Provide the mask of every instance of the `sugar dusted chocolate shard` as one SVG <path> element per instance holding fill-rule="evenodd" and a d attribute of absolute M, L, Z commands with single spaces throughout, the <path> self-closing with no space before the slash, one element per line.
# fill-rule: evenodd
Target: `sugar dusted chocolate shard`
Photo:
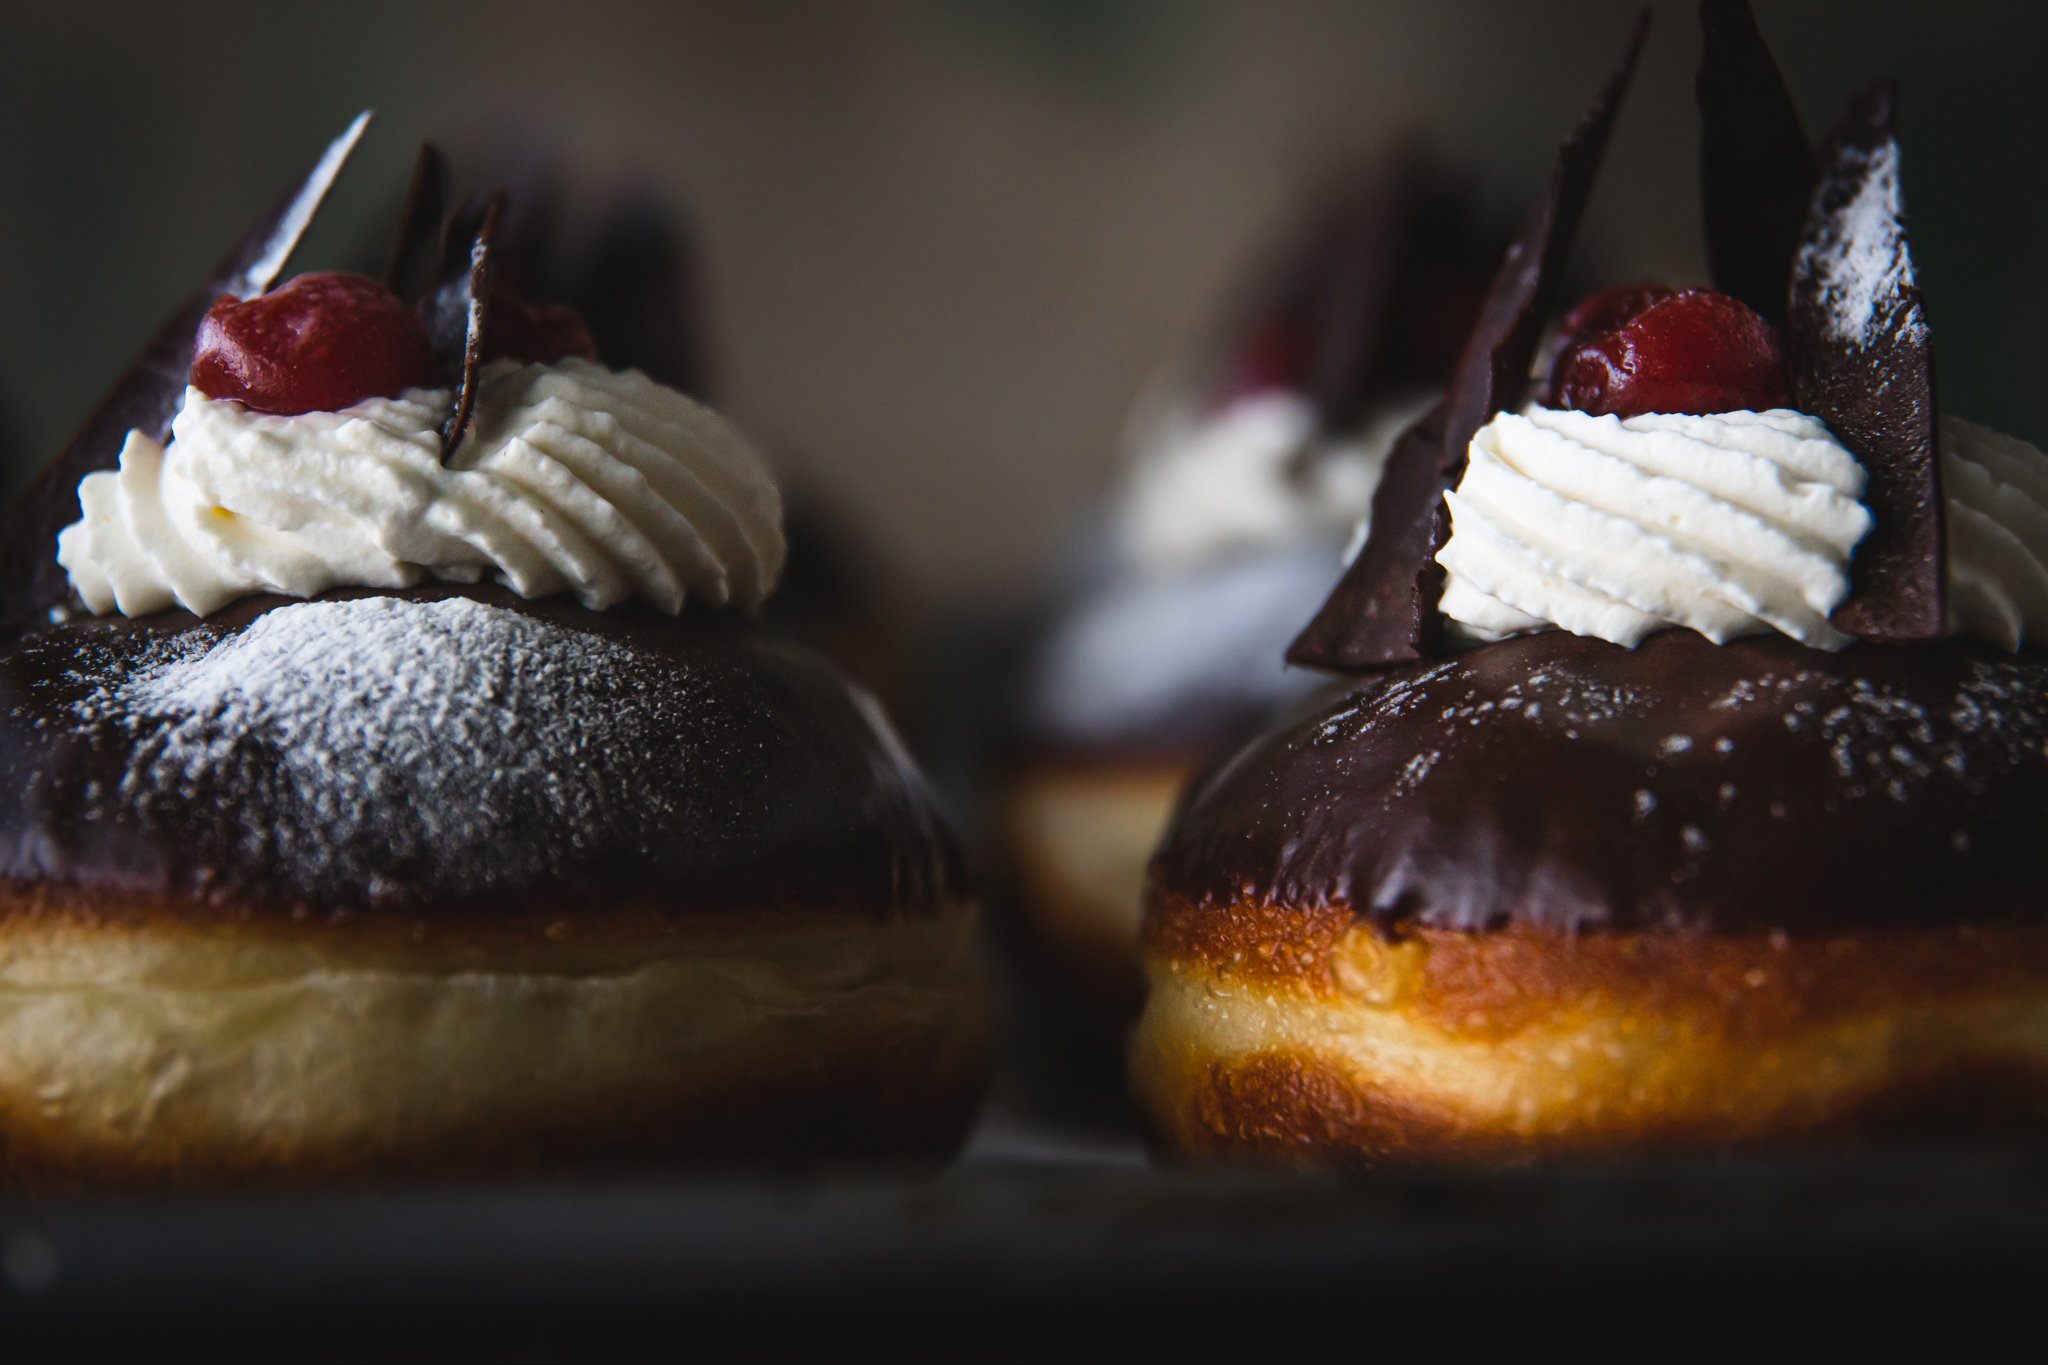
<path fill-rule="evenodd" d="M 381 277 L 385 285 L 402 298 L 415 301 L 424 297 L 439 284 L 451 173 L 445 155 L 433 143 L 422 143 L 401 213 L 399 229 Z"/>
<path fill-rule="evenodd" d="M 1873 529 L 1854 555 L 1851 595 L 1830 618 L 1840 630 L 1867 640 L 1897 643 L 1936 639 L 1945 633 L 1945 529 L 1938 450 L 1934 352 L 1930 329 L 1910 247 L 1895 132 L 1896 90 L 1885 82 L 1858 97 L 1828 135 L 1820 156 L 1821 174 L 1794 262 L 1787 333 L 1797 405 L 1820 419 L 1859 457 L 1869 474 L 1864 499 L 1874 516 Z"/>
<path fill-rule="evenodd" d="M 1442 497 L 1461 475 L 1471 438 L 1496 412 L 1521 405 L 1530 384 L 1530 367 L 1613 124 L 1643 46 L 1649 19 L 1647 10 L 1639 17 L 1618 66 L 1556 156 L 1546 193 L 1510 247 L 1496 275 L 1442 403 L 1395 444 L 1373 503 L 1371 536 L 1329 597 L 1287 653 L 1289 662 L 1336 672 L 1359 673 L 1425 658 L 1436 648 L 1441 572 L 1434 559 L 1449 532 Z"/>
<path fill-rule="evenodd" d="M 1818 174 L 1814 153 L 1790 93 L 1745 0 L 1703 0 L 1699 8 L 1703 45 L 1695 86 L 1701 117 L 1701 170 L 1706 250 L 1714 287 L 1737 298 L 1777 327 L 1784 325 L 1791 266 L 1801 239 Z"/>
<path fill-rule="evenodd" d="M 455 404 L 441 431 L 443 463 L 457 451 L 474 415 L 474 409 L 495 280 L 494 242 L 503 210 L 504 196 L 493 196 L 478 215 L 466 215 L 451 227 L 447 254 L 456 261 L 463 242 L 467 242 L 466 269 L 457 266 L 433 300 L 428 317 L 429 337 L 455 385 Z"/>
<path fill-rule="evenodd" d="M 265 292 L 277 280 L 372 118 L 366 111 L 329 145 L 304 180 L 260 218 L 199 289 L 167 319 L 62 450 L 0 519 L 0 641 L 36 628 L 71 597 L 68 579 L 55 557 L 58 532 L 78 517 L 77 485 L 87 474 L 114 467 L 128 432 L 136 429 L 160 440 L 167 438 L 189 378 L 199 326 L 208 309 L 224 295 L 248 298 Z"/>

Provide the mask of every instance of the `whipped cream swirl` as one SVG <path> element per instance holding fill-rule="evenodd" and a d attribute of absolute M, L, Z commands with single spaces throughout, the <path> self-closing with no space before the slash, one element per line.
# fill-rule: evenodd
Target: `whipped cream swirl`
<path fill-rule="evenodd" d="M 1946 509 L 1949 630 L 1953 634 L 1970 635 L 2012 651 L 2048 633 L 2048 456 L 2027 442 L 1958 418 L 1942 417 L 1939 430 Z"/>
<path fill-rule="evenodd" d="M 445 390 L 417 390 L 337 411 L 274 417 L 188 389 L 167 446 L 131 431 L 116 470 L 88 475 L 80 484 L 82 519 L 60 534 L 58 557 L 90 610 L 136 616 L 180 606 L 203 616 L 254 592 L 308 598 L 340 586 L 399 588 L 430 578 L 472 583 L 489 574 L 526 598 L 569 592 L 599 610 L 636 596 L 671 614 L 691 598 L 756 607 L 772 590 L 785 557 L 779 492 L 757 457 L 716 413 L 634 371 L 616 373 L 573 358 L 547 366 L 495 361 L 482 374 L 473 429 L 445 467 L 437 435 L 453 401 Z"/>
<path fill-rule="evenodd" d="M 1290 550 L 1314 539 L 1340 542 L 1367 515 L 1391 444 L 1429 402 L 1420 396 L 1382 405 L 1356 431 L 1338 435 L 1324 431 L 1317 406 L 1303 394 L 1267 390 L 1237 399 L 1213 413 L 1184 409 L 1169 414 L 1137 449 L 1130 483 L 1118 509 L 1118 538 L 1131 563 L 1141 572 L 1162 575 L 1191 571 L 1248 554 Z"/>
<path fill-rule="evenodd" d="M 1681 625 L 1720 641 L 1773 629 L 1820 648 L 1839 649 L 1851 641 L 1826 621 L 1848 592 L 1851 557 L 1872 519 L 1861 503 L 1863 468 L 1816 418 L 1788 410 L 1620 419 L 1532 407 L 1519 414 L 1500 414 L 1473 438 L 1467 473 L 1447 498 L 1454 533 L 1437 558 L 1448 574 L 1440 606 L 1457 635 L 1476 642 L 1556 627 L 1632 646 L 1654 630 Z M 1960 419 L 1944 416 L 1938 431 L 1946 512 L 1949 631 L 2013 650 L 2048 634 L 2048 456 L 2026 442 Z"/>
<path fill-rule="evenodd" d="M 1770 630 L 1830 650 L 1849 642 L 1827 619 L 1849 592 L 1851 555 L 1873 522 L 1860 500 L 1866 471 L 1818 419 L 1796 411 L 1734 412 L 1703 416 L 1650 414 L 1624 419 L 1532 407 L 1520 414 L 1500 413 L 1472 439 L 1468 469 L 1456 490 L 1446 494 L 1454 531 L 1437 558 L 1448 573 L 1440 607 L 1459 635 L 1485 641 L 1555 627 L 1629 646 L 1665 627 L 1688 627 L 1718 642 Z"/>

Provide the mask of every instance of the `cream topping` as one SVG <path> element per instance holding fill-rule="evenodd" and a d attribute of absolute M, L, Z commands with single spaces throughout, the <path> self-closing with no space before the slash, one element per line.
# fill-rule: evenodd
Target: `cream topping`
<path fill-rule="evenodd" d="M 1666 627 L 1688 627 L 1718 642 L 1772 630 L 1830 650 L 1849 642 L 1826 618 L 1849 593 L 1849 560 L 1873 522 L 1861 499 L 1864 468 L 1818 419 L 1788 409 L 1700 416 L 1652 414 L 1623 419 L 1532 407 L 1519 414 L 1500 413 L 1473 438 L 1467 470 L 1455 491 L 1446 494 L 1454 531 L 1437 558 L 1448 573 L 1440 607 L 1462 636 L 1483 640 L 1556 627 L 1630 646 Z"/>
<path fill-rule="evenodd" d="M 569 592 L 594 609 L 638 597 L 671 614 L 692 598 L 754 608 L 771 592 L 785 557 L 779 492 L 757 457 L 716 413 L 634 371 L 616 372 L 573 358 L 547 366 L 495 361 L 482 374 L 473 429 L 444 467 L 437 433 L 453 402 L 445 390 L 419 390 L 334 411 L 274 417 L 188 389 L 168 445 L 131 431 L 114 470 L 88 475 L 79 486 L 82 519 L 60 534 L 58 558 L 91 611 L 141 615 L 180 606 L 204 616 L 243 596 L 265 592 L 308 598 L 338 586 L 401 587 L 432 578 L 471 583 L 489 575 L 527 598 Z"/>
<path fill-rule="evenodd" d="M 1454 532 L 1437 559 L 1448 572 L 1440 607 L 1460 637 L 1479 641 L 1556 627 L 1632 646 L 1654 630 L 1683 625 L 1719 641 L 1774 629 L 1818 648 L 1837 649 L 1850 642 L 1825 619 L 1848 593 L 1850 558 L 1872 521 L 1862 504 L 1863 468 L 1816 418 L 1788 410 L 1622 419 L 1532 407 L 1519 414 L 1501 413 L 1473 438 L 1467 472 L 1447 498 Z M 2048 633 L 2048 457 L 2026 442 L 1960 419 L 1943 417 L 1939 435 L 1946 509 L 1949 630 L 2012 650 Z"/>
<path fill-rule="evenodd" d="M 2032 444 L 1961 419 L 1943 416 L 1940 423 L 1943 487 L 1947 509 L 1948 608 L 1950 633 L 1972 636 L 2011 650 L 2048 634 L 2048 458 Z"/>
<path fill-rule="evenodd" d="M 1428 403 L 1412 400 L 1385 404 L 1355 432 L 1339 436 L 1324 431 L 1316 406 L 1302 394 L 1270 390 L 1238 399 L 1213 413 L 1178 412 L 1167 417 L 1138 449 L 1129 487 L 1118 510 L 1118 538 L 1129 559 L 1142 572 L 1164 575 L 1193 570 L 1246 554 L 1292 548 L 1317 539 L 1339 541 L 1368 513 L 1390 446 Z"/>

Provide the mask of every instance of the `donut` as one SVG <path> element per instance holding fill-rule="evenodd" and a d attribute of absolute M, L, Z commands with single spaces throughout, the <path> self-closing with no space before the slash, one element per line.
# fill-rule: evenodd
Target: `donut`
<path fill-rule="evenodd" d="M 1151 872 L 1144 948 L 1150 995 L 1133 1047 L 1139 1101 L 1161 1147 L 1181 1155 L 1292 1160 L 1509 1157 L 1876 1131 L 1995 1131 L 2048 1119 L 2048 912 L 2035 852 L 2048 809 L 2048 660 L 1980 650 L 1858 647 L 1835 655 L 1762 638 L 1717 646 L 1690 632 L 1663 632 L 1634 649 L 1553 631 L 1390 672 L 1236 752 L 1193 791 Z"/>
<path fill-rule="evenodd" d="M 1284 668 L 1279 659 L 1295 624 L 1284 605 L 1328 588 L 1335 551 L 1320 545 L 1316 554 L 1270 554 L 1153 581 L 1104 586 L 1088 602 L 1075 604 L 1036 644 L 1022 731 L 1003 757 L 998 818 L 1010 884 L 1035 943 L 1050 961 L 1056 994 L 1085 1026 L 1126 1027 L 1143 996 L 1137 949 L 1146 866 L 1188 781 L 1214 753 L 1243 739 L 1275 707 L 1321 685 L 1314 674 Z"/>
<path fill-rule="evenodd" d="M 334 271 L 275 278 L 365 123 L 361 119 L 157 339 L 0 531 L 0 1187 L 38 1192 L 531 1174 L 683 1164 L 934 1166 L 959 1147 L 979 1100 L 985 1049 L 973 889 L 930 790 L 871 696 L 758 614 L 786 559 L 781 496 L 765 466 L 718 415 L 639 369 L 608 369 L 579 313 L 512 294 L 499 275 L 498 202 L 442 224 L 445 166 L 424 151 L 388 282 Z"/>
<path fill-rule="evenodd" d="M 2048 801 L 2048 454 L 1937 410 L 1931 330 L 1908 239 L 1890 89 L 1859 96 L 1815 149 L 1744 5 L 1703 4 L 1706 202 L 1714 289 L 1626 284 L 1586 298 L 1548 328 L 1555 286 L 1645 31 L 1558 154 L 1547 191 L 1500 271 L 1446 399 L 1396 444 L 1361 548 L 1288 657 L 1349 678 L 1348 689 L 1302 716 L 1278 720 L 1197 782 L 1150 867 L 1143 944 L 1150 993 L 1132 1048 L 1132 1085 L 1158 1148 L 1171 1157 L 1295 1162 L 1530 1160 L 1650 1149 L 2048 1132 L 2048 891 L 2036 853 Z"/>
<path fill-rule="evenodd" d="M 86 621 L 38 635 L 0 654 L 0 780 L 22 795 L 0 818 L 0 1181 L 35 1188 L 416 1171 L 541 1170 L 576 1161 L 937 1159 L 959 1141 L 978 1096 L 980 1039 L 971 911 L 958 851 L 883 720 L 822 658 L 743 621 L 524 601 L 501 589 L 426 588 L 395 595 L 340 594 L 305 603 L 250 598 L 203 622 L 183 615 Z"/>
<path fill-rule="evenodd" d="M 1445 381 L 1501 243 L 1450 170 L 1411 148 L 1387 150 L 1306 196 L 1297 222 L 1196 359 L 1135 420 L 1128 470 L 1111 499 L 1088 574 L 1038 628 L 1025 665 L 1019 712 L 1000 765 L 997 819 L 1013 891 L 1024 918 L 1054 964 L 1051 995 L 1120 1035 L 1143 1000 L 1137 948 L 1145 866 L 1191 776 L 1269 717 L 1324 685 L 1314 673 L 1286 668 L 1283 656 L 1309 602 L 1330 591 L 1355 522 L 1368 511 L 1388 447 Z"/>

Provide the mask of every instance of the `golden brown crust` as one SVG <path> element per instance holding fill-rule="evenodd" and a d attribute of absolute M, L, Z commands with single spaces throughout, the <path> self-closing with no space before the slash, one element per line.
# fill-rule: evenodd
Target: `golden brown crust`
<path fill-rule="evenodd" d="M 1333 1000 L 1358 991 L 1361 979 L 1378 979 L 1443 1029 L 1501 1038 L 1591 991 L 1653 1009 L 1713 1011 L 1732 1029 L 1766 1034 L 1785 1022 L 1788 1009 L 1809 1020 L 1815 1012 L 1867 1008 L 1928 993 L 2022 988 L 2048 978 L 2048 928 L 2002 925 L 1807 938 L 1780 934 L 1722 935 L 1691 931 L 1562 934 L 1521 926 L 1479 933 L 1424 928 L 1389 937 L 1337 906 L 1297 909 L 1245 901 L 1222 913 L 1171 898 L 1154 904 L 1145 927 L 1147 960 L 1213 968 L 1241 979 L 1298 989 Z"/>
<path fill-rule="evenodd" d="M 1567 1140 L 1537 1140 L 1507 1131 L 1479 1129 L 1424 1097 L 1363 1085 L 1312 1055 L 1272 1053 L 1233 1064 L 1216 1063 L 1188 1081 L 1170 1111 L 1146 1111 L 1150 1143 L 1163 1158 L 1271 1162 L 1316 1166 L 1385 1162 L 1495 1161 L 1596 1154 L 1640 1146 L 1671 1150 L 1699 1147 L 1924 1137 L 1949 1141 L 1979 1138 L 2037 1138 L 2048 1129 L 2048 1068 L 1966 1063 L 1940 1075 L 1908 1078 L 1892 1086 L 1797 1115 L 1757 1115 L 1748 1123 L 1708 1123 L 1677 1113 L 1661 1124 L 1583 1130 Z"/>
<path fill-rule="evenodd" d="M 1009 780 L 1002 811 L 1004 851 L 1019 906 L 1034 938 L 1061 977 L 1060 988 L 1076 991 L 1092 1013 L 1120 1031 L 1134 1018 L 1144 995 L 1138 948 L 1145 870 L 1195 762 L 1165 758 L 1149 761 L 1043 760 L 1021 767 Z"/>
<path fill-rule="evenodd" d="M 788 1074 L 763 1073 L 757 1086 L 728 1091 L 707 1105 L 698 1091 L 670 1089 L 659 1076 L 608 1104 L 583 1103 L 568 1109 L 539 1094 L 530 1110 L 487 1128 L 349 1144 L 274 1143 L 229 1147 L 194 1143 L 113 1145 L 66 1140 L 18 1123 L 0 1106 L 0 1191 L 53 1195 L 238 1187 L 286 1187 L 414 1180 L 459 1181 L 712 1167 L 743 1170 L 937 1169 L 958 1151 L 979 1107 L 983 1085 L 978 1059 L 943 1072 L 919 1072 L 914 1087 L 889 1057 L 851 1054 L 807 1065 L 800 1089 Z"/>
<path fill-rule="evenodd" d="M 1516 1156 L 1652 1145 L 1720 1144 L 1908 1125 L 1943 1131 L 1978 1130 L 1991 1118 L 2033 1132 L 2048 1130 L 2048 929 L 2013 926 L 1863 934 L 1822 939 L 1660 932 L 1567 936 L 1523 927 L 1484 934 L 1422 929 L 1395 940 L 1331 912 L 1298 913 L 1251 905 L 1190 914 L 1157 905 L 1147 932 L 1152 993 L 1133 1050 L 1134 1081 L 1161 1148 L 1176 1154 L 1318 1160 Z"/>
<path fill-rule="evenodd" d="M 505 907 L 477 901 L 457 907 L 437 905 L 420 914 L 402 906 L 286 913 L 269 904 L 244 901 L 229 893 L 199 896 L 111 887 L 0 881 L 0 938 L 19 929 L 64 932 L 104 929 L 143 930 L 174 934 L 243 936 L 255 940 L 323 943 L 344 954 L 393 945 L 476 946 L 493 953 L 538 952 L 537 966 L 557 961 L 575 946 L 637 945 L 677 937 L 691 941 L 726 931 L 743 938 L 775 924 L 812 924 L 840 913 L 807 905 L 767 904 L 732 908 L 730 924 L 715 911 L 700 911 L 639 894 L 610 901 L 547 900 L 528 897 Z M 883 923 L 922 918 L 942 921 L 975 914 L 971 900 L 957 899 L 902 908 L 878 918 Z M 864 908 L 860 916 L 877 923 L 877 914 Z"/>
<path fill-rule="evenodd" d="M 616 916 L 478 927 L 379 920 L 282 926 L 272 918 L 206 923 L 119 906 L 107 918 L 30 913 L 0 898 L 0 1187 L 35 1190 L 312 1181 L 425 1174 L 461 1178 L 511 1172 L 713 1161 L 763 1165 L 850 1162 L 934 1163 L 959 1145 L 980 1096 L 985 1029 L 969 907 L 887 923 L 832 912 L 674 915 L 631 927 Z"/>

